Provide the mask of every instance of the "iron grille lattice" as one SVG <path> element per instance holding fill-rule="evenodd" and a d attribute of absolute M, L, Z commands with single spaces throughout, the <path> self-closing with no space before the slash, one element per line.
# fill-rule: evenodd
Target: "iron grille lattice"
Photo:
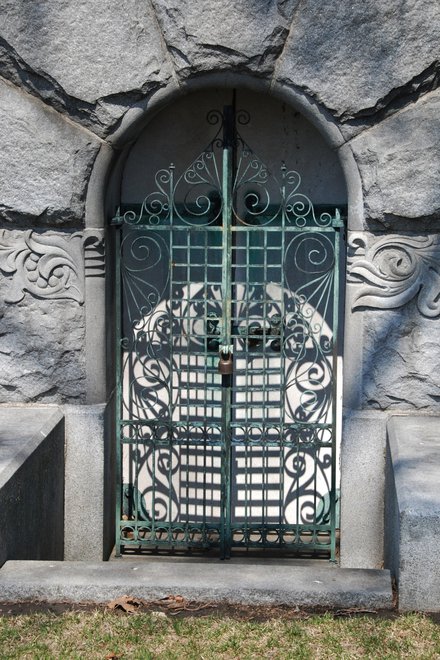
<path fill-rule="evenodd" d="M 118 477 L 117 550 L 180 547 L 219 548 L 224 558 L 235 548 L 267 547 L 302 552 L 335 554 L 335 404 L 338 307 L 339 231 L 343 225 L 337 208 L 316 208 L 301 191 L 301 176 L 281 163 L 277 172 L 264 164 L 241 137 L 236 127 L 248 122 L 248 114 L 227 109 L 209 113 L 207 120 L 215 129 L 214 139 L 180 176 L 171 166 L 156 173 L 156 187 L 139 206 L 125 209 L 113 221 L 117 232 L 118 376 Z M 218 373 L 219 353 L 232 364 L 232 374 Z"/>

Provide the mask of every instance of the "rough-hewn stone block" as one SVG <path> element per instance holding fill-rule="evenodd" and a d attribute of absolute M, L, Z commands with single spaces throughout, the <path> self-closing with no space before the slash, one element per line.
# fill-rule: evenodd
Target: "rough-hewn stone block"
<path fill-rule="evenodd" d="M 139 89 L 147 82 L 151 83 L 160 81 L 169 74 L 163 71 L 166 55 L 161 43 L 161 35 L 149 3 L 141 0 L 95 0 L 92 5 L 88 0 L 79 0 L 73 4 L 70 0 L 40 0 L 36 3 L 25 0 L 3 0 L 0 13 L 4 46 L 9 45 L 27 65 L 49 83 L 54 82 L 60 86 L 59 91 L 72 97 L 78 101 L 93 103 L 100 99 Z M 7 75 L 11 75 L 11 69 L 14 65 L 14 56 L 11 63 L 4 57 L 3 66 Z M 108 103 L 118 105 L 118 99 L 109 98 Z"/>
<path fill-rule="evenodd" d="M 364 2 L 302 3 L 295 14 L 289 38 L 277 74 L 279 79 L 306 89 L 317 99 L 336 114 L 348 118 L 373 113 L 399 93 L 398 88 L 406 85 L 425 71 L 440 58 L 440 42 L 438 38 L 440 23 L 440 16 L 437 3 L 430 0 L 391 0 L 385 3 L 377 0 L 369 0 Z M 412 93 L 414 88 L 410 85 L 404 93 Z"/>
<path fill-rule="evenodd" d="M 291 19 L 298 0 L 265 0 L 258 2 L 242 2 L 242 0 L 218 0 L 214 2 L 186 0 L 153 0 L 164 37 L 178 71 L 183 76 L 204 71 L 236 69 L 251 71 L 260 76 L 272 71 L 287 36 Z"/>
<path fill-rule="evenodd" d="M 391 116 L 369 130 L 362 133 L 350 142 L 360 170 L 364 189 L 366 217 L 386 221 L 397 217 L 410 219 L 429 216 L 440 220 L 440 89 L 427 95 L 399 113 Z"/>
<path fill-rule="evenodd" d="M 440 353 L 438 341 L 438 319 L 429 319 L 422 316 L 418 311 L 414 302 L 399 310 L 379 311 L 365 311 L 364 324 L 363 376 L 363 406 L 392 411 L 397 409 L 410 411 L 419 410 L 440 412 Z"/>
<path fill-rule="evenodd" d="M 59 114 L 49 109 L 41 102 L 11 85 L 0 82 L 0 169 L 2 174 L 0 178 L 0 220 L 39 225 L 78 225 L 83 222 L 85 195 L 91 168 L 99 146 L 98 141 L 89 133 L 64 120 Z"/>

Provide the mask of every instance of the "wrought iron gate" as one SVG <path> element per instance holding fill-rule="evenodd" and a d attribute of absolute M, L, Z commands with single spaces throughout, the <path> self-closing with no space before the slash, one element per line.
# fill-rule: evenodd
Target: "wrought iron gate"
<path fill-rule="evenodd" d="M 171 166 L 156 173 L 156 186 L 140 206 L 122 209 L 113 220 L 117 236 L 117 412 L 118 458 L 117 549 L 217 547 L 224 558 L 235 548 L 271 548 L 335 555 L 335 407 L 340 213 L 336 208 L 317 208 L 301 191 L 301 176 L 283 163 L 265 165 L 240 136 L 239 128 L 248 121 L 248 114 L 225 107 L 223 113 L 212 111 L 207 118 L 215 136 L 207 147 L 181 174 Z"/>

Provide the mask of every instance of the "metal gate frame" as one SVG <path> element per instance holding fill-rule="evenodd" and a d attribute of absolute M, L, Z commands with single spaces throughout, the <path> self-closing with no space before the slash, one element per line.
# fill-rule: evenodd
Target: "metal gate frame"
<path fill-rule="evenodd" d="M 281 197 L 276 222 L 264 229 L 267 235 L 281 235 L 284 259 L 286 237 L 324 237 L 333 250 L 331 274 L 332 312 L 325 311 L 332 320 L 332 342 L 326 348 L 331 374 L 331 422 L 309 423 L 296 420 L 289 430 L 299 457 L 300 451 L 318 452 L 322 447 L 331 448 L 330 483 L 326 502 L 315 492 L 313 522 L 289 524 L 279 521 L 277 525 L 261 524 L 254 528 L 249 524 L 235 524 L 231 519 L 231 456 L 234 449 L 234 420 L 231 416 L 231 376 L 227 373 L 221 377 L 222 408 L 221 431 L 221 510 L 220 523 L 195 524 L 157 520 L 148 511 L 137 481 L 124 485 L 122 475 L 122 447 L 129 445 L 139 453 L 139 446 L 171 447 L 176 436 L 172 415 L 168 419 L 145 420 L 139 423 L 124 415 L 124 356 L 129 340 L 123 330 L 123 296 L 124 241 L 131 232 L 136 237 L 178 231 L 182 220 L 176 200 L 177 187 L 197 163 L 206 165 L 205 159 L 216 151 L 222 154 L 220 217 L 222 224 L 216 231 L 221 234 L 223 304 L 221 318 L 206 315 L 205 323 L 206 355 L 218 349 L 225 361 L 232 358 L 233 346 L 240 342 L 247 346 L 260 342 L 280 342 L 282 354 L 284 337 L 283 320 L 280 326 L 263 327 L 262 335 L 255 337 L 255 328 L 234 328 L 234 299 L 232 294 L 233 236 L 247 235 L 260 228 L 248 221 L 243 228 L 230 226 L 235 213 L 233 206 L 239 178 L 236 159 L 238 149 L 257 164 L 257 174 L 251 179 L 254 187 L 267 182 L 268 170 L 243 140 L 237 131 L 236 122 L 246 123 L 245 113 L 236 113 L 234 108 L 227 106 L 222 113 L 212 112 L 208 117 L 209 124 L 219 123 L 219 129 L 207 149 L 177 178 L 173 166 L 156 174 L 160 198 L 149 195 L 140 207 L 119 209 L 112 221 L 116 236 L 116 279 L 117 445 L 117 527 L 116 552 L 154 548 L 219 548 L 221 557 L 229 557 L 232 548 L 269 548 L 297 554 L 326 555 L 334 561 L 336 549 L 336 384 L 338 340 L 340 247 L 340 231 L 344 227 L 339 208 L 315 208 L 311 201 L 298 191 L 301 179 L 298 173 L 282 164 L 280 168 L 279 185 Z M 270 447 L 287 448 L 285 440 L 274 440 L 266 431 L 265 452 Z M 124 514 L 124 501 L 129 501 L 129 507 Z M 279 427 L 287 426 L 281 418 Z M 233 541 L 238 529 L 240 538 Z M 167 432 L 158 433 L 159 426 Z M 316 461 L 315 457 L 315 489 L 316 485 Z M 211 209 L 211 215 L 220 211 Z M 322 513 L 317 512 L 319 502 Z"/>

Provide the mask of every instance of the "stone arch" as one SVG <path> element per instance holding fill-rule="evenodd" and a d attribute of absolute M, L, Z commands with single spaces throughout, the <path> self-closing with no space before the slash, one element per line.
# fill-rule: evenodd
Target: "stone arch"
<path fill-rule="evenodd" d="M 129 150 L 152 118 L 164 108 L 190 92 L 218 88 L 229 88 L 234 86 L 272 96 L 284 102 L 303 115 L 317 130 L 327 145 L 337 156 L 345 178 L 347 193 L 348 215 L 347 230 L 359 230 L 363 228 L 363 194 L 360 174 L 350 146 L 346 141 L 336 121 L 329 112 L 301 90 L 276 82 L 271 84 L 267 81 L 233 73 L 216 73 L 189 79 L 179 86 L 174 81 L 149 99 L 130 108 L 117 128 L 102 145 L 94 164 L 87 191 L 85 219 L 86 231 L 101 232 L 104 237 L 108 217 L 118 202 L 121 172 Z M 105 287 L 103 281 L 88 280 L 86 284 L 86 307 L 95 309 L 93 315 L 89 314 L 86 324 L 87 402 L 98 403 L 106 400 L 111 387 L 108 382 L 107 355 L 111 353 L 111 348 L 106 343 L 105 337 L 107 332 Z"/>
<path fill-rule="evenodd" d="M 129 152 L 149 123 L 161 111 L 185 96 L 198 92 L 221 88 L 238 88 L 267 95 L 284 103 L 298 113 L 313 126 L 329 149 L 335 153 L 344 177 L 347 195 L 348 216 L 347 229 L 352 230 L 363 229 L 363 200 L 360 174 L 350 146 L 346 141 L 337 123 L 330 113 L 302 91 L 279 83 L 272 83 L 236 74 L 213 74 L 188 80 L 182 85 L 171 84 L 157 93 L 149 101 L 129 109 L 118 128 L 103 144 L 95 162 L 89 184 L 86 205 L 86 231 L 106 233 L 108 220 L 120 200 L 121 176 Z M 105 336 L 108 332 L 110 314 L 106 314 L 106 295 L 103 282 L 88 281 L 86 291 L 86 307 L 94 311 L 89 315 L 90 320 L 86 325 L 86 346 L 88 377 L 88 403 L 96 403 L 108 400 L 114 386 L 110 375 L 113 371 L 112 365 L 113 343 L 105 340 Z M 113 304 L 111 274 L 109 273 L 107 292 L 107 309 L 111 312 Z M 111 263 L 111 247 L 107 253 Z M 352 364 L 349 372 L 356 372 Z"/>
<path fill-rule="evenodd" d="M 172 83 L 158 92 L 150 99 L 134 106 L 127 111 L 119 126 L 107 139 L 96 158 L 87 193 L 85 227 L 105 227 L 105 217 L 106 193 L 108 201 L 108 187 L 117 186 L 118 172 L 126 151 L 137 139 L 144 128 L 158 112 L 183 96 L 198 91 L 219 88 L 237 87 L 268 95 L 283 101 L 301 114 L 316 128 L 327 145 L 336 153 L 345 177 L 348 203 L 348 230 L 359 230 L 363 228 L 363 200 L 362 185 L 358 167 L 350 147 L 342 133 L 337 122 L 326 109 L 301 90 L 276 82 L 271 84 L 267 81 L 230 73 L 217 73 L 190 79 L 180 86 Z"/>

